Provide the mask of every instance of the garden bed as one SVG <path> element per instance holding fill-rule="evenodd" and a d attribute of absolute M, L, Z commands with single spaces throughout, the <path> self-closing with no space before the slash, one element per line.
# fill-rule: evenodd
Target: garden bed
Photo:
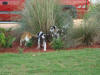
<path fill-rule="evenodd" d="M 22 47 L 19 46 L 19 42 L 14 42 L 13 47 L 11 48 L 0 48 L 0 53 L 18 53 L 19 51 L 18 52 L 18 47 L 23 48 L 24 49 L 24 53 L 31 52 L 44 52 L 42 48 L 41 50 L 36 48 L 38 47 L 36 45 L 31 47 L 26 47 L 22 46 Z M 67 48 L 66 50 L 77 50 L 85 48 L 100 48 L 100 43 L 96 43 L 90 46 L 85 46 L 81 45 L 74 47 Z M 47 52 L 51 52 L 55 51 L 55 50 L 48 46 L 47 49 L 46 53 Z"/>
<path fill-rule="evenodd" d="M 41 50 L 36 48 L 38 47 L 35 45 L 31 47 L 27 47 L 21 46 L 22 47 L 19 46 L 19 42 L 14 42 L 13 47 L 11 48 L 0 48 L 0 53 L 18 53 L 19 52 L 18 48 L 22 48 L 24 49 L 24 53 L 29 52 L 44 52 L 42 48 Z M 55 51 L 51 48 L 49 47 L 47 47 L 47 48 L 47 52 Z"/>
<path fill-rule="evenodd" d="M 100 43 L 94 43 L 93 45 L 89 46 L 87 46 L 79 45 L 75 47 L 67 48 L 67 50 L 72 50 L 72 49 L 76 50 L 86 48 L 100 48 Z"/>

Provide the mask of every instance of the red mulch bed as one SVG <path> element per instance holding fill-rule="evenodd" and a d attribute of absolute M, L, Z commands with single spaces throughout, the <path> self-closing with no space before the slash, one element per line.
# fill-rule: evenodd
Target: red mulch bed
<path fill-rule="evenodd" d="M 75 50 L 78 49 L 76 50 L 80 49 L 87 48 L 100 48 L 100 43 L 94 43 L 93 45 L 89 46 L 87 46 L 79 45 L 75 47 L 67 48 L 67 50 L 73 50 L 71 49 Z"/>
<path fill-rule="evenodd" d="M 37 49 L 37 46 L 27 47 L 23 46 L 19 46 L 19 43 L 18 42 L 14 42 L 12 48 L 0 48 L 0 53 L 18 53 L 19 52 L 18 49 L 19 47 L 24 49 L 24 53 L 29 52 L 44 52 L 43 49 L 39 50 L 41 49 Z M 47 47 L 47 51 L 45 52 L 50 52 L 55 51 L 53 49 L 48 46 Z"/>
<path fill-rule="evenodd" d="M 0 53 L 18 53 L 18 47 L 23 48 L 24 48 L 24 53 L 31 52 L 44 52 L 42 48 L 41 50 L 35 48 L 38 46 L 27 47 L 23 47 L 25 46 L 20 47 L 18 42 L 14 42 L 13 47 L 11 48 L 0 48 Z M 68 48 L 65 50 L 72 50 L 72 49 L 76 50 L 86 48 L 100 48 L 100 43 L 96 43 L 90 46 L 84 46 L 80 45 L 75 47 Z M 48 46 L 47 47 L 47 51 L 45 52 L 51 52 L 56 51 Z"/>

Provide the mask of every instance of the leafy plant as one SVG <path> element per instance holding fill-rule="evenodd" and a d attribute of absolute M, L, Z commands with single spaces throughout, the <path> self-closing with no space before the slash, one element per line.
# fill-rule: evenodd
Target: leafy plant
<path fill-rule="evenodd" d="M 6 41 L 5 38 L 6 38 L 4 34 L 5 33 L 0 33 L 0 47 L 1 47 L 6 45 Z"/>
<path fill-rule="evenodd" d="M 26 45 L 27 47 L 31 47 L 33 44 L 33 40 L 31 39 Z"/>
<path fill-rule="evenodd" d="M 1 32 L 5 33 L 6 31 L 4 28 L 0 28 L 0 34 Z"/>
<path fill-rule="evenodd" d="M 57 38 L 59 39 L 53 39 L 52 43 L 51 44 L 52 48 L 56 50 L 59 49 L 63 48 L 63 44 L 64 45 L 61 39 L 62 38 Z"/>
<path fill-rule="evenodd" d="M 12 47 L 12 45 L 16 38 L 10 35 L 9 33 L 11 30 L 11 28 L 7 30 L 6 30 L 2 28 L 0 28 L 0 47 L 9 48 L 7 47 Z"/>
<path fill-rule="evenodd" d="M 9 36 L 4 40 L 6 40 L 6 44 L 5 47 L 8 47 L 6 48 L 11 47 L 12 47 L 12 43 L 16 40 L 16 38 L 11 36 Z"/>

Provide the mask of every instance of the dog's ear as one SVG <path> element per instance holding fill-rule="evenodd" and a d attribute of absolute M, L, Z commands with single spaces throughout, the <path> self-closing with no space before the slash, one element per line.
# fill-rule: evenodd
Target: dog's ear
<path fill-rule="evenodd" d="M 55 29 L 56 29 L 56 26 L 51 26 Z"/>
<path fill-rule="evenodd" d="M 38 31 L 37 36 L 39 36 L 39 32 Z"/>
<path fill-rule="evenodd" d="M 50 26 L 51 30 L 53 28 L 54 29 L 57 27 L 55 26 Z"/>

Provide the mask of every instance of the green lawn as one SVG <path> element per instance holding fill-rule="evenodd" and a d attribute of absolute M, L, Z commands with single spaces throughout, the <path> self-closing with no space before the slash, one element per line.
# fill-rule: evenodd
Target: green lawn
<path fill-rule="evenodd" d="M 100 49 L 83 49 L 79 50 L 63 51 L 59 51 L 47 53 L 34 53 L 18 54 L 0 54 L 0 75 L 100 75 Z"/>

